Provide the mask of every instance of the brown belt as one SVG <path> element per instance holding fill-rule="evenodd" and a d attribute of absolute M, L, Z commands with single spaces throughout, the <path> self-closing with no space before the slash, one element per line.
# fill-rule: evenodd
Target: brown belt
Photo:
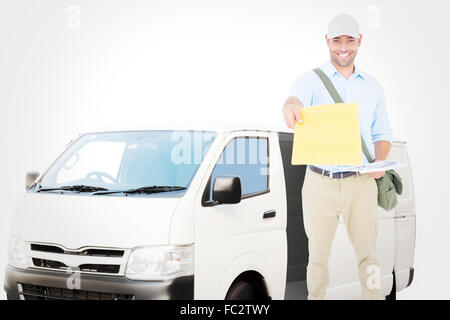
<path fill-rule="evenodd" d="M 308 168 L 314 172 L 319 173 L 317 174 L 325 175 L 331 178 L 338 179 L 336 178 L 341 178 L 341 179 L 349 177 L 354 175 L 360 174 L 357 172 L 348 171 L 346 172 L 336 172 L 332 173 L 329 171 L 310 165 L 308 165 Z"/>

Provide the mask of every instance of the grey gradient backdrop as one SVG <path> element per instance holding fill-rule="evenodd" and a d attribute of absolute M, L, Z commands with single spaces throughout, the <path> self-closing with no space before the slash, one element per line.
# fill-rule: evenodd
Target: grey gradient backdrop
<path fill-rule="evenodd" d="M 300 74 L 325 62 L 328 57 L 324 36 L 328 20 L 340 12 L 352 13 L 360 22 L 363 35 L 363 42 L 357 60 L 358 66 L 378 79 L 383 84 L 395 137 L 407 141 L 415 180 L 417 217 L 416 272 L 412 286 L 398 295 L 403 299 L 450 299 L 448 269 L 449 261 L 450 219 L 448 196 L 450 174 L 448 169 L 449 91 L 448 2 L 441 0 L 402 1 L 372 0 L 310 1 L 264 0 L 192 1 L 44 0 L 0 0 L 0 171 L 0 284 L 2 288 L 3 271 L 7 261 L 7 242 L 12 213 L 24 189 L 24 175 L 27 170 L 44 171 L 70 140 L 82 132 L 108 126 L 149 123 L 161 121 L 216 121 L 270 123 L 284 125 L 281 108 L 293 80 Z M 6 297 L 1 289 L 0 298 Z"/>

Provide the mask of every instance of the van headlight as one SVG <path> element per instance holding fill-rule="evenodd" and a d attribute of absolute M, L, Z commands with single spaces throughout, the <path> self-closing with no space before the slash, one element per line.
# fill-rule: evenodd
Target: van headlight
<path fill-rule="evenodd" d="M 181 276 L 193 274 L 193 245 L 187 245 L 185 246 L 163 246 L 141 247 L 133 249 L 128 260 L 126 271 L 126 275 L 129 279 L 136 280 L 166 280 Z"/>
<path fill-rule="evenodd" d="M 20 239 L 11 236 L 9 240 L 8 251 L 8 264 L 16 268 L 24 269 L 29 266 L 29 259 L 27 254 L 28 252 L 28 243 Z"/>

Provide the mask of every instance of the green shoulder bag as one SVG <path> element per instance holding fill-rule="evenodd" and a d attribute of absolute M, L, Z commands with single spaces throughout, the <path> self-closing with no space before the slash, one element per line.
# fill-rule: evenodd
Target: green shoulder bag
<path fill-rule="evenodd" d="M 377 184 L 378 190 L 378 205 L 382 208 L 387 211 L 392 210 L 397 204 L 397 194 L 401 195 L 403 187 L 401 178 L 398 173 L 394 170 L 387 170 L 381 178 L 375 179 Z M 343 101 L 336 89 L 328 77 L 319 67 L 313 70 L 319 77 L 330 94 L 333 99 L 335 103 L 343 103 Z M 362 136 L 361 137 L 362 150 L 370 164 L 371 163 L 374 162 L 369 153 Z"/>

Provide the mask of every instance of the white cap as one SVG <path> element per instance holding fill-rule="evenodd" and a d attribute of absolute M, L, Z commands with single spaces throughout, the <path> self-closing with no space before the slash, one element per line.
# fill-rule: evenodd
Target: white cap
<path fill-rule="evenodd" d="M 359 38 L 360 34 L 359 29 L 359 25 L 356 19 L 348 14 L 343 13 L 334 17 L 330 22 L 328 26 L 327 36 L 329 40 L 330 39 L 341 36 L 342 35 L 346 35 L 350 36 L 354 38 Z"/>

